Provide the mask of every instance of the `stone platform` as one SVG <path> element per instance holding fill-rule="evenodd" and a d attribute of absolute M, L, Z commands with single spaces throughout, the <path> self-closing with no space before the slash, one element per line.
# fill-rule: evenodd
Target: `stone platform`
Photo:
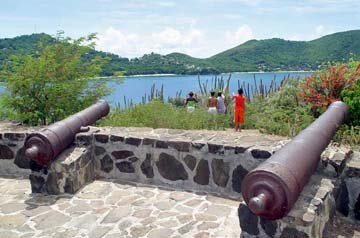
<path fill-rule="evenodd" d="M 95 181 L 83 188 L 74 195 L 53 195 L 31 194 L 29 179 L 13 178 L 0 178 L 0 238 L 78 238 L 82 237 L 97 238 L 133 238 L 137 237 L 158 238 L 170 238 L 193 237 L 198 238 L 219 237 L 226 238 L 239 237 L 240 231 L 237 215 L 237 209 L 239 202 L 204 194 L 167 190 L 136 184 L 124 183 L 118 180 L 104 181 Z"/>

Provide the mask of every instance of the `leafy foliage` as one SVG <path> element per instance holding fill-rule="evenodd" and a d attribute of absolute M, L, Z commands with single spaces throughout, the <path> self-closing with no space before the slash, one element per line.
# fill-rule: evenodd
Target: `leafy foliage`
<path fill-rule="evenodd" d="M 64 37 L 64 34 L 60 32 L 52 44 L 41 41 L 38 47 L 36 55 L 15 56 L 11 57 L 2 74 L 6 81 L 7 90 L 4 96 L 4 103 L 6 107 L 14 110 L 17 114 L 18 118 L 31 125 L 46 124 L 59 120 L 88 106 L 108 92 L 105 85 L 100 82 L 88 82 L 90 78 L 98 74 L 101 70 L 101 66 L 104 62 L 104 59 L 97 57 L 90 61 L 84 62 L 80 58 L 90 50 L 94 48 L 93 40 L 95 36 L 94 34 L 74 40 Z"/>
<path fill-rule="evenodd" d="M 341 95 L 343 99 L 344 102 L 348 105 L 350 113 L 350 124 L 354 126 L 360 126 L 360 62 L 358 62 L 358 64 L 354 73 L 352 74 L 357 74 L 356 82 L 350 87 L 342 91 Z"/>
<path fill-rule="evenodd" d="M 255 128 L 267 133 L 289 136 L 294 136 L 309 125 L 315 118 L 310 113 L 310 107 L 306 105 L 300 105 L 297 95 L 299 80 L 290 79 L 281 89 L 267 97 L 258 96 L 247 105 L 245 128 Z"/>
<path fill-rule="evenodd" d="M 221 130 L 230 126 L 230 119 L 228 115 L 210 115 L 206 110 L 199 108 L 192 113 L 188 113 L 183 107 L 176 107 L 170 103 L 166 103 L 156 100 L 154 100 L 146 104 L 141 104 L 125 110 L 117 109 L 115 110 L 108 116 L 100 122 L 100 126 L 110 126 L 133 127 L 171 128 L 174 129 L 206 129 Z"/>
<path fill-rule="evenodd" d="M 360 77 L 360 64 L 355 70 L 349 69 L 348 65 L 343 64 L 341 65 L 330 66 L 329 69 L 323 71 L 319 73 L 315 73 L 307 78 L 305 82 L 301 85 L 299 94 L 302 99 L 305 103 L 310 103 L 312 107 L 313 111 L 319 112 L 320 110 L 324 110 L 333 102 L 341 99 L 341 94 L 344 89 L 351 87 L 354 83 L 356 79 Z"/>

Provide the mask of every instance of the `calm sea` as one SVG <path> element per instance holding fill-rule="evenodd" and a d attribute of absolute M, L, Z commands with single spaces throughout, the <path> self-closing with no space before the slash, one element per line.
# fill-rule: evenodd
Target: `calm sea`
<path fill-rule="evenodd" d="M 104 99 L 108 100 L 112 105 L 119 103 L 124 106 L 124 97 L 128 100 L 132 100 L 134 104 L 142 101 L 142 96 L 150 94 L 152 85 L 155 85 L 155 89 L 160 89 L 162 85 L 164 89 L 164 98 L 173 97 L 177 94 L 176 93 L 181 91 L 181 96 L 185 98 L 189 91 L 198 92 L 200 91 L 198 81 L 198 75 L 177 75 L 173 76 L 134 76 L 123 78 L 116 78 L 103 80 L 112 90 L 112 93 Z M 230 84 L 230 92 L 235 92 L 238 88 L 238 80 L 242 86 L 242 84 L 249 85 L 254 87 L 255 82 L 254 77 L 258 85 L 259 85 L 261 79 L 264 86 L 269 87 L 273 78 L 278 85 L 285 77 L 303 78 L 311 74 L 311 72 L 268 72 L 266 73 L 232 73 Z M 204 84 L 208 80 L 208 89 L 211 89 L 211 83 L 214 78 L 212 75 L 200 75 L 200 81 Z M 217 77 L 229 78 L 229 74 L 223 74 Z M 0 84 L 0 93 L 5 91 L 4 86 Z"/>

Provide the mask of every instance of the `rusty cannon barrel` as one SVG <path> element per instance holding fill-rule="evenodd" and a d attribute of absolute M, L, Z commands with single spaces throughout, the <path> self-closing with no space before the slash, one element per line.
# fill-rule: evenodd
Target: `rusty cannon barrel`
<path fill-rule="evenodd" d="M 73 142 L 76 134 L 81 131 L 83 127 L 93 124 L 99 119 L 107 115 L 110 110 L 108 103 L 103 100 L 99 100 L 98 102 L 87 108 L 61 121 L 55 123 L 47 127 L 36 133 L 30 135 L 25 142 L 25 156 L 29 159 L 35 161 L 39 165 L 44 166 L 58 155 Z"/>
<path fill-rule="evenodd" d="M 340 101 L 337 101 L 332 103 L 328 109 L 316 120 L 270 158 L 248 173 L 242 182 L 241 189 L 244 199 L 251 211 L 257 215 L 272 220 L 279 219 L 287 215 L 298 198 L 302 190 L 316 169 L 322 152 L 328 145 L 338 128 L 346 118 L 348 113 L 348 108 L 346 104 Z"/>

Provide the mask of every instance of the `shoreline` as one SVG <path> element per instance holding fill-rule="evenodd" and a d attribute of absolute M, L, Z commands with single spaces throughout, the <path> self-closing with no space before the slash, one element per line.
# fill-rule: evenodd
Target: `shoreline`
<path fill-rule="evenodd" d="M 177 76 L 198 76 L 198 74 L 141 74 L 137 75 L 131 75 L 125 76 L 127 75 L 119 76 L 107 76 L 95 77 L 92 79 L 110 79 L 115 78 L 113 79 L 119 78 L 123 78 L 142 77 L 158 77 Z M 240 72 L 226 72 L 218 74 L 219 75 L 239 74 L 257 74 L 276 73 L 312 73 L 316 71 L 309 71 L 301 70 L 297 71 L 295 70 L 293 71 L 260 71 Z M 216 76 L 216 74 L 206 74 L 204 75 L 199 75 L 202 76 Z"/>

